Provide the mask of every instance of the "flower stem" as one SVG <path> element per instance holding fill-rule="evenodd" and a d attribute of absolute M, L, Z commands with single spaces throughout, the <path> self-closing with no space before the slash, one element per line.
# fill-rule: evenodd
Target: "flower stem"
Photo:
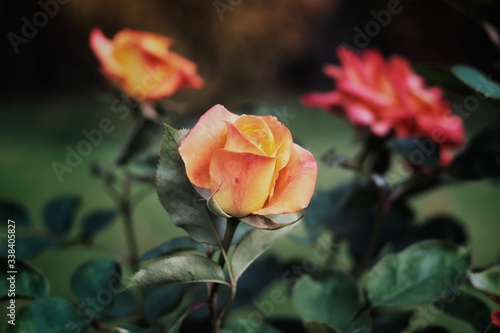
<path fill-rule="evenodd" d="M 138 271 L 139 267 L 139 254 L 137 242 L 135 236 L 134 224 L 133 224 L 131 204 L 130 200 L 131 184 L 132 179 L 131 175 L 127 173 L 124 185 L 124 190 L 119 204 L 122 215 L 123 216 L 125 233 L 127 240 L 128 246 L 130 253 L 130 257 L 129 261 L 131 266 L 134 271 Z"/>
<path fill-rule="evenodd" d="M 238 218 L 227 218 L 226 230 L 222 242 L 220 252 L 221 250 L 218 260 L 219 265 L 223 268 L 227 261 L 229 275 L 231 282 L 231 288 L 232 290 L 230 299 L 219 309 L 217 309 L 217 295 L 219 290 L 220 284 L 213 284 L 208 301 L 212 317 L 212 329 L 214 333 L 217 333 L 220 329 L 222 318 L 227 307 L 233 300 L 236 292 L 236 288 L 233 277 L 230 265 L 229 264 L 227 255 L 236 230 L 240 221 Z"/>
<path fill-rule="evenodd" d="M 488 325 L 484 331 L 482 331 L 482 333 L 486 333 L 491 329 L 489 328 L 493 327 L 493 321 L 491 321 L 489 325 Z"/>
<path fill-rule="evenodd" d="M 391 201 L 388 197 L 386 188 L 380 188 L 380 192 L 379 205 L 377 216 L 375 222 L 369 241 L 359 265 L 354 277 L 358 278 L 361 274 L 364 269 L 369 263 L 376 250 L 382 231 L 386 221 L 386 217 Z"/>
<path fill-rule="evenodd" d="M 219 256 L 218 262 L 221 266 L 223 268 L 225 263 L 227 260 L 227 254 L 231 245 L 235 232 L 239 224 L 240 220 L 236 218 L 228 218 L 227 220 L 226 229 L 222 243 L 222 247 L 223 247 Z"/>
<path fill-rule="evenodd" d="M 139 255 L 138 247 L 136 241 L 133 221 L 132 216 L 131 189 L 132 181 L 134 177 L 130 172 L 127 172 L 124 180 L 122 192 L 115 188 L 113 184 L 115 180 L 115 177 L 113 173 L 113 169 L 109 170 L 104 170 L 104 171 L 101 177 L 103 181 L 104 189 L 108 194 L 116 203 L 118 211 L 123 216 L 125 235 L 127 241 L 129 254 L 128 255 L 128 261 L 131 267 L 134 271 L 138 271 Z"/>

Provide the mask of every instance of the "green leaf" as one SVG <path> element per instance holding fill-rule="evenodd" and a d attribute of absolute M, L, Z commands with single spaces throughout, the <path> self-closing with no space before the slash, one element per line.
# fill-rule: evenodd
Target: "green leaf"
<path fill-rule="evenodd" d="M 337 214 L 341 207 L 340 207 L 348 198 L 353 190 L 352 189 L 351 183 L 344 183 L 334 188 L 329 190 L 315 192 L 313 195 L 307 210 L 308 214 L 304 219 L 305 226 L 313 237 L 315 239 L 320 235 L 325 225 L 335 222 L 335 215 Z"/>
<path fill-rule="evenodd" d="M 99 304 L 96 312 L 98 317 L 101 317 L 112 309 L 115 296 L 122 288 L 121 277 L 121 269 L 119 264 L 115 261 L 111 259 L 94 259 L 86 262 L 77 268 L 70 278 L 70 286 L 73 293 L 80 302 L 85 304 L 89 299 L 96 299 Z"/>
<path fill-rule="evenodd" d="M 14 282 L 15 287 L 14 290 L 16 298 L 23 297 L 36 298 L 45 297 L 50 295 L 50 286 L 48 281 L 42 273 L 42 272 L 27 263 L 17 259 L 13 270 L 8 265 L 8 260 L 3 258 L 0 261 L 0 299 L 5 298 L 12 298 L 7 294 L 11 293 L 10 288 L 11 282 Z M 15 271 L 18 273 L 11 274 L 7 271 Z M 8 279 L 14 276 L 14 279 Z"/>
<path fill-rule="evenodd" d="M 184 314 L 179 317 L 177 321 L 175 321 L 173 325 L 172 325 L 168 328 L 167 333 L 179 333 L 180 329 L 181 325 L 182 327 L 183 320 L 188 316 Z"/>
<path fill-rule="evenodd" d="M 327 323 L 316 321 L 308 321 L 304 323 L 304 327 L 305 327 L 308 333 L 341 333 L 337 330 L 331 325 Z"/>
<path fill-rule="evenodd" d="M 151 323 L 155 322 L 159 318 L 172 312 L 177 308 L 183 299 L 184 285 L 174 284 L 169 284 L 156 287 L 151 290 L 148 290 L 148 294 L 145 302 L 143 308 L 144 317 Z"/>
<path fill-rule="evenodd" d="M 440 165 L 440 146 L 430 139 L 423 137 L 417 138 L 410 138 L 392 139 L 387 142 L 387 146 L 409 163 L 417 167 L 427 167 L 433 169 Z"/>
<path fill-rule="evenodd" d="M 25 237 L 20 237 L 16 239 L 15 249 L 16 253 L 16 258 L 24 260 L 33 258 L 42 252 L 54 246 L 52 243 L 46 239 L 40 237 L 32 236 L 27 236 Z M 6 242 L 0 245 L 0 253 L 7 254 L 8 249 L 8 243 Z"/>
<path fill-rule="evenodd" d="M 15 325 L 7 325 L 6 333 L 36 333 L 59 332 L 85 332 L 88 326 L 84 321 L 86 317 L 79 314 L 74 304 L 65 299 L 59 298 L 40 298 L 21 308 L 16 316 Z"/>
<path fill-rule="evenodd" d="M 329 324 L 340 332 L 346 332 L 359 307 L 359 291 L 356 283 L 348 274 L 338 270 L 330 273 L 320 279 L 314 279 L 310 276 L 306 275 L 301 278 L 297 284 L 293 296 L 294 305 L 297 311 L 305 322 L 312 321 L 324 322 Z"/>
<path fill-rule="evenodd" d="M 282 277 L 282 271 L 279 260 L 274 256 L 266 256 L 260 258 L 254 262 L 250 268 L 245 271 L 245 272 L 238 281 L 236 297 L 230 305 L 229 310 L 232 310 L 240 307 L 252 305 L 258 295 L 266 289 L 273 281 Z"/>
<path fill-rule="evenodd" d="M 283 223 L 279 223 L 275 222 L 272 218 L 266 216 L 260 215 L 250 215 L 240 218 L 239 219 L 243 222 L 251 226 L 259 229 L 272 230 L 276 230 L 296 223 L 302 219 L 303 215 L 291 221 Z"/>
<path fill-rule="evenodd" d="M 463 65 L 457 65 L 452 68 L 453 74 L 466 84 L 476 91 L 480 92 L 487 97 L 496 99 L 500 99 L 500 85 L 486 77 L 483 73 L 476 69 L 469 66 Z"/>
<path fill-rule="evenodd" d="M 212 213 L 217 216 L 225 218 L 231 218 L 232 216 L 226 213 L 219 205 L 216 201 L 215 198 L 216 191 L 207 198 L 207 207 L 211 213 Z M 199 187 L 197 187 L 197 191 L 200 195 Z"/>
<path fill-rule="evenodd" d="M 161 259 L 141 269 L 132 276 L 127 288 L 156 286 L 164 284 L 177 283 L 211 282 L 229 285 L 226 281 L 224 271 L 218 264 L 203 256 L 192 254 L 185 254 L 187 255 L 177 256 Z"/>
<path fill-rule="evenodd" d="M 155 258 L 162 256 L 170 255 L 178 252 L 192 250 L 197 250 L 203 253 L 206 250 L 204 246 L 199 243 L 188 237 L 178 237 L 170 240 L 158 246 L 147 252 L 142 256 L 140 260 L 147 260 Z"/>
<path fill-rule="evenodd" d="M 136 308 L 139 302 L 136 296 L 131 290 L 125 290 L 125 291 L 118 293 L 113 296 L 115 296 L 114 303 L 112 308 L 109 312 L 108 315 L 115 318 L 123 318 L 127 317 L 132 314 L 132 313 Z"/>
<path fill-rule="evenodd" d="M 46 206 L 43 215 L 45 224 L 54 235 L 59 236 L 63 236 L 70 230 L 74 220 L 76 212 L 80 205 L 81 201 L 79 197 L 73 196 L 62 196 L 52 199 Z"/>
<path fill-rule="evenodd" d="M 225 221 L 219 218 L 215 218 L 209 211 L 203 198 L 197 193 L 187 177 L 184 163 L 178 151 L 180 142 L 187 136 L 189 130 L 176 130 L 167 125 L 165 134 L 162 140 L 161 147 L 160 158 L 156 176 L 157 192 L 162 205 L 169 214 L 173 223 L 177 226 L 182 228 L 195 240 L 203 243 L 218 244 L 215 229 L 221 239 L 225 226 Z"/>
<path fill-rule="evenodd" d="M 260 319 L 260 321 L 248 319 L 243 319 L 237 318 L 239 319 L 227 323 L 223 330 L 219 333 L 237 333 L 241 332 L 250 333 L 279 333 L 281 332 L 271 326 L 264 323 Z"/>
<path fill-rule="evenodd" d="M 471 273 L 469 278 L 472 285 L 476 288 L 490 295 L 493 295 L 500 298 L 500 266 L 496 266 L 481 272 L 475 273 Z"/>
<path fill-rule="evenodd" d="M 31 225 L 31 219 L 28 212 L 25 207 L 21 203 L 7 200 L 0 199 L 0 219 L 1 223 L 7 224 L 8 220 L 14 221 L 16 227 L 25 227 Z"/>
<path fill-rule="evenodd" d="M 243 239 L 236 247 L 232 256 L 231 263 L 234 279 L 238 280 L 245 270 L 264 252 L 275 242 L 290 232 L 298 224 L 295 224 L 288 227 L 275 230 L 268 230 L 256 229 L 247 234 Z"/>
<path fill-rule="evenodd" d="M 366 180 L 360 180 L 353 183 L 343 184 L 327 192 L 320 193 L 312 198 L 306 218 L 306 225 L 310 226 L 311 230 L 321 230 L 322 224 L 331 229 L 334 234 L 347 240 L 353 258 L 357 263 L 361 262 L 374 229 L 374 224 L 379 210 L 381 191 L 375 184 Z M 404 200 L 397 200 L 392 202 L 386 215 L 385 222 L 377 245 L 374 252 L 378 253 L 387 243 L 400 238 L 403 233 L 407 230 L 407 226 L 413 224 L 413 213 Z M 390 190 L 386 189 L 387 195 L 390 195 Z"/>
<path fill-rule="evenodd" d="M 365 290 L 367 297 L 373 306 L 404 306 L 417 305 L 430 302 L 451 293 L 463 283 L 466 278 L 470 263 L 470 256 L 468 250 L 448 242 L 432 240 L 418 243 L 409 247 L 402 252 L 385 256 L 370 270 L 366 276 Z"/>
<path fill-rule="evenodd" d="M 369 333 L 371 330 L 371 318 L 366 312 L 361 315 L 355 320 L 351 323 L 349 325 L 342 333 Z"/>
<path fill-rule="evenodd" d="M 469 323 L 479 332 L 484 332 L 491 322 L 491 312 L 488 306 L 484 302 L 473 296 L 468 294 L 460 293 L 458 297 L 454 296 L 447 301 L 438 301 L 435 305 L 439 310 L 443 310 L 448 314 Z"/>
<path fill-rule="evenodd" d="M 82 224 L 81 229 L 84 236 L 92 236 L 96 234 L 109 225 L 115 218 L 117 214 L 114 209 L 106 209 L 104 210 L 96 211 L 85 217 Z"/>
<path fill-rule="evenodd" d="M 434 64 L 421 63 L 417 64 L 412 64 L 412 68 L 419 74 L 425 77 L 426 84 L 432 86 L 438 86 L 448 90 L 452 90 L 458 92 L 463 92 L 467 94 L 471 94 L 471 89 L 463 82 L 456 77 L 452 72 L 449 66 Z"/>

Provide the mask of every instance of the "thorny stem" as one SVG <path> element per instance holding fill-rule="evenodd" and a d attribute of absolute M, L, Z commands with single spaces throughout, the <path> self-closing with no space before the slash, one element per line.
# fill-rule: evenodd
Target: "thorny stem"
<path fill-rule="evenodd" d="M 219 265 L 223 268 L 226 262 L 228 262 L 228 269 L 231 285 L 231 295 L 228 301 L 219 309 L 217 309 L 217 295 L 219 290 L 220 284 L 214 284 L 211 289 L 209 299 L 208 301 L 210 310 L 212 317 L 212 329 L 214 333 L 217 333 L 220 329 L 222 320 L 225 310 L 235 297 L 236 288 L 231 269 L 229 264 L 227 255 L 233 238 L 238 225 L 240 221 L 236 218 L 228 218 L 227 220 L 226 229 L 222 243 L 221 251 L 218 260 Z"/>

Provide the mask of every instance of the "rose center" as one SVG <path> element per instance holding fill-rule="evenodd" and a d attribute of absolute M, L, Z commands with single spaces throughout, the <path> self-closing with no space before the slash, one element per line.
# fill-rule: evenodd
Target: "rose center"
<path fill-rule="evenodd" d="M 251 142 L 258 147 L 262 149 L 265 153 L 269 155 L 272 151 L 273 145 L 272 139 L 269 134 L 266 130 L 258 126 L 254 125 L 241 126 L 240 130 L 248 139 Z"/>

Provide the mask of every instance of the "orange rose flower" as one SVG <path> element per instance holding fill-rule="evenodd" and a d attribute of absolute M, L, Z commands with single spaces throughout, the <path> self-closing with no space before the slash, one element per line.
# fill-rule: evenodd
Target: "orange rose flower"
<path fill-rule="evenodd" d="M 126 29 L 117 33 L 112 40 L 107 39 L 100 29 L 94 28 L 90 36 L 90 46 L 101 63 L 103 73 L 110 81 L 119 85 L 124 92 L 133 98 L 140 101 L 151 101 L 170 96 L 179 90 L 185 88 L 201 88 L 204 84 L 203 79 L 196 74 L 197 67 L 194 63 L 169 50 L 173 42 L 171 39 L 157 34 Z"/>
<path fill-rule="evenodd" d="M 341 67 L 327 65 L 324 70 L 326 74 L 336 81 L 336 89 L 330 92 L 322 93 L 311 93 L 303 96 L 302 101 L 305 105 L 317 107 L 345 115 L 354 126 L 368 126 L 374 134 L 380 136 L 387 135 L 392 128 L 398 138 L 424 136 L 439 144 L 443 152 L 442 159 L 446 160 L 447 149 L 460 147 L 464 140 L 464 127 L 461 119 L 450 112 L 450 105 L 443 97 L 442 91 L 436 87 L 426 87 L 423 78 L 413 72 L 408 61 L 399 57 L 393 57 L 388 62 L 384 60 L 379 51 L 369 50 L 357 55 L 342 46 L 338 51 Z"/>
<path fill-rule="evenodd" d="M 179 152 L 185 164 L 188 177 L 194 185 L 210 190 L 221 209 L 228 214 L 239 218 L 251 214 L 262 215 L 292 213 L 298 212 L 308 206 L 315 187 L 317 171 L 317 165 L 312 154 L 308 151 L 293 143 L 290 131 L 272 115 L 264 117 L 248 115 L 239 116 L 230 112 L 221 105 L 216 105 L 204 114 L 189 134 L 180 144 Z"/>

